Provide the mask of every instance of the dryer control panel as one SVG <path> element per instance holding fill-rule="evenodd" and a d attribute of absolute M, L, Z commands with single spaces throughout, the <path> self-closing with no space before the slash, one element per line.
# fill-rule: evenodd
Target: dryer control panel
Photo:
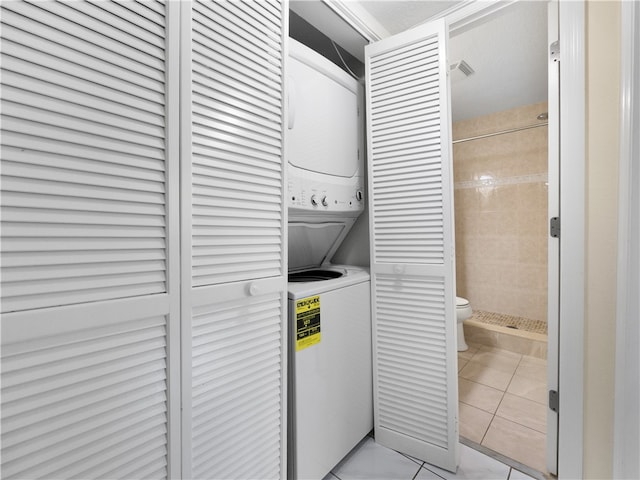
<path fill-rule="evenodd" d="M 363 182 L 359 176 L 347 182 L 328 183 L 324 182 L 315 182 L 310 179 L 290 178 L 288 184 L 288 206 L 290 210 L 310 211 L 340 214 L 344 214 L 348 216 L 357 216 L 363 211 L 365 202 Z"/>

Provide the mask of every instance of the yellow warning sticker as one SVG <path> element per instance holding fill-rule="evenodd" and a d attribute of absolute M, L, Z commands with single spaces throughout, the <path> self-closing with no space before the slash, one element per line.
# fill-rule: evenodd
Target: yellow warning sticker
<path fill-rule="evenodd" d="M 316 344 L 320 342 L 321 337 L 320 312 L 320 296 L 312 296 L 296 301 L 296 352 Z"/>

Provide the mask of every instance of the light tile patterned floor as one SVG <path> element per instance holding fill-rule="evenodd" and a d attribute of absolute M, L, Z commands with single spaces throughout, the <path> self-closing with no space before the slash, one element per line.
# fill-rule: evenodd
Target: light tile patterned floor
<path fill-rule="evenodd" d="M 537 477 L 543 477 L 532 470 L 545 473 L 546 409 L 546 361 L 496 348 L 470 344 L 469 351 L 458 353 L 459 367 L 459 391 L 460 435 L 485 449 L 489 455 L 463 444 L 460 445 L 460 464 L 455 474 L 381 446 L 370 437 L 366 438 L 335 467 L 323 480 L 426 480 L 457 479 L 526 480 L 534 478 L 493 458 L 503 456 L 516 461 L 509 463 L 523 465 L 522 469 Z"/>
<path fill-rule="evenodd" d="M 492 347 L 470 344 L 469 351 L 458 353 L 459 367 L 460 435 L 476 443 L 538 471 L 546 473 L 546 405 L 547 385 L 546 360 L 522 355 Z"/>
<path fill-rule="evenodd" d="M 339 464 L 323 480 L 414 480 L 469 479 L 516 480 L 529 480 L 533 478 L 480 452 L 465 445 L 460 445 L 460 463 L 456 474 L 446 471 L 421 461 L 406 456 L 378 444 L 371 437 L 367 437 Z"/>

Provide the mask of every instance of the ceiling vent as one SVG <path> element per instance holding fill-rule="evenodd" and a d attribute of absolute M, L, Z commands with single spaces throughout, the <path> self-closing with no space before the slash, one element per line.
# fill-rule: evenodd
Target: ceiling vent
<path fill-rule="evenodd" d="M 466 61 L 462 60 L 455 63 L 450 66 L 451 80 L 454 81 L 458 81 L 463 79 L 471 75 L 476 72 L 469 65 Z"/>

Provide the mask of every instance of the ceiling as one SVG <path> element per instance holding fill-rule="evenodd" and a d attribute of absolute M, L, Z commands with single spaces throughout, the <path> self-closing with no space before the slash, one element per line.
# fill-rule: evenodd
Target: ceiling
<path fill-rule="evenodd" d="M 464 60 L 475 72 L 465 78 L 457 72 L 452 72 L 451 93 L 453 122 L 547 100 L 547 0 L 523 0 L 515 2 L 450 38 L 449 47 L 449 59 L 451 64 Z M 468 0 L 453 1 L 437 0 L 364 0 L 356 1 L 348 0 L 351 10 L 363 12 L 363 21 L 375 22 L 390 34 L 399 33 L 440 15 L 446 11 L 464 5 Z M 356 34 L 344 35 L 343 21 L 337 17 L 333 19 L 322 14 L 322 9 L 328 9 L 322 1 L 299 1 L 291 0 L 291 7 L 357 57 L 362 58 L 364 39 Z M 337 38 L 335 32 L 343 32 L 342 38 Z"/>
<path fill-rule="evenodd" d="M 452 37 L 449 43 L 450 65 L 463 60 L 476 72 L 467 77 L 457 72 L 453 72 L 451 78 L 452 117 L 456 121 L 475 117 L 547 100 L 547 1 L 519 1 L 501 10 L 480 24 Z M 363 0 L 358 3 L 383 27 L 392 34 L 411 28 L 463 2 L 445 1 L 379 1 Z"/>
<path fill-rule="evenodd" d="M 442 0 L 428 1 L 422 1 L 414 0 L 410 1 L 378 0 L 361 0 L 356 2 L 373 17 L 385 30 L 391 34 L 399 33 L 434 17 L 438 14 L 458 5 L 466 2 L 463 1 L 446 1 Z"/>

